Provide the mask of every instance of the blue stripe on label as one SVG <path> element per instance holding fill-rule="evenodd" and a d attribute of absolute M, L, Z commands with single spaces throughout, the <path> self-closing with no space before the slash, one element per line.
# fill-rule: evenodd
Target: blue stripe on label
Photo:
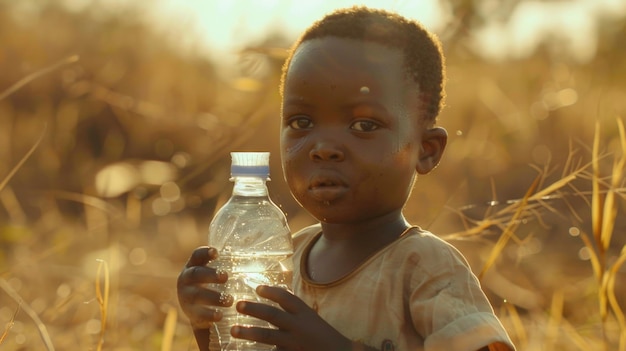
<path fill-rule="evenodd" d="M 253 175 L 262 176 L 269 176 L 269 166 L 242 166 L 232 165 L 231 168 L 231 176 Z"/>

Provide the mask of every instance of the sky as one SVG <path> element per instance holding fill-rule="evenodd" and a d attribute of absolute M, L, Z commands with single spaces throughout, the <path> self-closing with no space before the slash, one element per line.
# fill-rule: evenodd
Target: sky
<path fill-rule="evenodd" d="M 176 23 L 188 23 L 191 31 L 197 33 L 202 39 L 201 46 L 205 46 L 212 55 L 219 55 L 222 59 L 226 55 L 233 54 L 248 44 L 263 40 L 270 31 L 279 31 L 286 34 L 289 39 L 295 40 L 302 31 L 316 20 L 334 9 L 358 4 L 393 10 L 418 20 L 432 30 L 440 25 L 443 12 L 439 1 L 425 0 L 393 0 L 383 1 L 379 0 L 361 1 L 339 0 L 312 0 L 302 1 L 280 0 L 242 0 L 220 1 L 196 0 L 155 0 L 160 4 L 150 16 L 158 23 L 165 18 Z M 167 26 L 162 21 L 158 26 L 162 28 Z"/>
<path fill-rule="evenodd" d="M 573 61 L 583 63 L 589 61 L 595 55 L 597 44 L 597 31 L 600 22 L 615 20 L 626 16 L 626 0 L 572 0 L 568 1 L 523 1 L 518 5 L 508 23 L 500 23 L 494 22 L 487 26 L 477 33 L 475 44 L 486 57 L 495 59 L 522 58 L 534 52 L 540 44 L 550 37 L 556 38 L 564 55 L 568 55 Z M 489 45 L 494 42 L 500 45 Z"/>
<path fill-rule="evenodd" d="M 213 56 L 235 55 L 238 50 L 251 42 L 260 41 L 272 30 L 279 31 L 294 39 L 310 24 L 335 8 L 358 4 L 395 11 L 405 16 L 418 20 L 435 33 L 440 32 L 453 20 L 446 8 L 448 1 L 438 0 L 372 0 L 366 1 L 330 0 L 151 0 L 151 6 L 146 8 L 145 16 L 157 29 L 181 42 Z M 495 61 L 522 58 L 532 54 L 546 38 L 552 37 L 558 40 L 563 54 L 575 61 L 584 63 L 595 55 L 598 22 L 626 17 L 626 0 L 562 0 L 556 1 L 526 0 L 518 2 L 509 21 L 505 23 L 494 16 L 485 27 L 473 34 L 472 46 L 487 58 Z M 480 10 L 487 14 L 497 13 L 502 0 L 482 0 Z M 86 6 L 91 0 L 62 0 L 74 7 Z M 98 0 L 116 7 L 133 0 Z"/>

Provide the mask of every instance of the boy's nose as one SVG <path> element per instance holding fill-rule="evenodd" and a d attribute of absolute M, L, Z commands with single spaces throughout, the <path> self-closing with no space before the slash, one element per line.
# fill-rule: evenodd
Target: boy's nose
<path fill-rule="evenodd" d="M 311 159 L 315 161 L 343 161 L 344 157 L 343 151 L 335 144 L 331 142 L 326 141 L 316 143 L 309 153 Z"/>

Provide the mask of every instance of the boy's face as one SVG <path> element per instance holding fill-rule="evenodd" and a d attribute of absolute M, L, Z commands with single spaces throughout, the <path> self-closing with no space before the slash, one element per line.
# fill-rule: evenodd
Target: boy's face
<path fill-rule="evenodd" d="M 406 75 L 401 51 L 374 43 L 334 37 L 325 37 L 306 41 L 299 46 L 292 59 L 285 80 L 282 111 L 281 144 L 283 168 L 286 180 L 296 200 L 318 220 L 329 223 L 353 223 L 396 212 L 400 213 L 409 195 L 417 172 L 426 173 L 436 165 L 445 146 L 445 131 L 439 128 L 428 129 L 425 123 L 420 122 L 418 88 Z"/>

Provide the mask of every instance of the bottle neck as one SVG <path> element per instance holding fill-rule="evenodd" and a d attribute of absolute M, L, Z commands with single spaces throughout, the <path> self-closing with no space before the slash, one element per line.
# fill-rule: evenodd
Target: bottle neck
<path fill-rule="evenodd" d="M 268 190 L 266 184 L 266 177 L 242 176 L 235 176 L 230 180 L 234 181 L 233 196 L 242 196 L 253 197 L 268 196 Z"/>

